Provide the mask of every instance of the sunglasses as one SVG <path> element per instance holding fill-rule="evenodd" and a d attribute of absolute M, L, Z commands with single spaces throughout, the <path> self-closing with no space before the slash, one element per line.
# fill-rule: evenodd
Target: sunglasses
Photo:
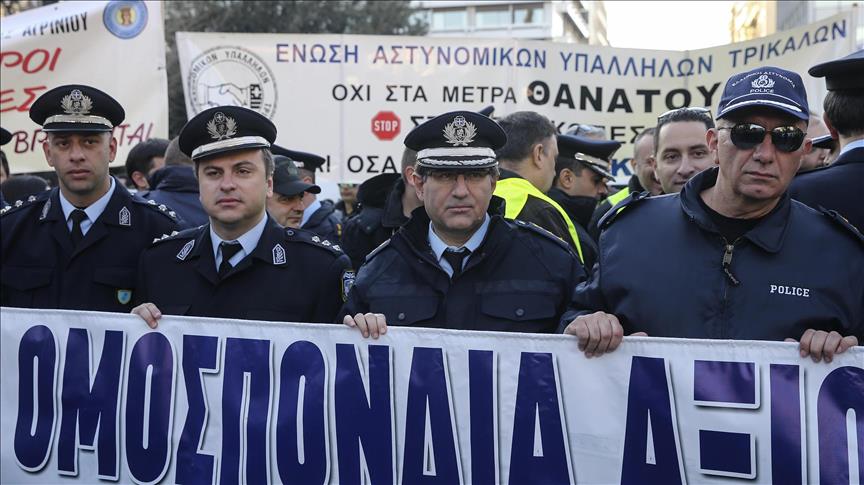
<path fill-rule="evenodd" d="M 711 114 L 711 110 L 709 108 L 699 107 L 682 107 L 665 112 L 658 116 L 658 121 L 660 121 L 664 118 L 677 113 L 684 112 L 688 112 L 695 113 L 701 115 L 707 115 L 708 118 L 713 118 Z"/>
<path fill-rule="evenodd" d="M 733 144 L 738 148 L 744 150 L 748 150 L 753 148 L 762 143 L 767 133 L 770 133 L 772 144 L 779 150 L 783 152 L 793 152 L 800 148 L 806 136 L 805 132 L 794 126 L 782 126 L 774 128 L 770 131 L 760 125 L 752 123 L 739 123 L 732 127 L 721 127 L 716 129 L 721 130 L 726 129 L 730 130 L 730 137 Z"/>

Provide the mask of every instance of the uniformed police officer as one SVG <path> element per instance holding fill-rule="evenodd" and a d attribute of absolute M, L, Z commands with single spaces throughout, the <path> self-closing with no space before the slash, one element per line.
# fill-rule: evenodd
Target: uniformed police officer
<path fill-rule="evenodd" d="M 643 331 L 653 336 L 730 339 L 781 340 L 789 337 L 800 341 L 800 354 L 826 360 L 856 344 L 864 331 L 864 237 L 836 214 L 816 211 L 790 199 L 786 191 L 810 142 L 804 138 L 808 119 L 807 96 L 799 74 L 778 68 L 762 67 L 729 78 L 719 104 L 718 126 L 708 131 L 707 142 L 718 168 L 710 168 L 693 177 L 678 194 L 655 197 L 635 195 L 622 203 L 625 210 L 610 212 L 601 223 L 599 271 L 575 292 L 576 311 L 568 313 L 562 321 L 572 326 L 612 320 L 621 323 L 627 331 Z M 813 250 L 828 246 L 828 251 Z"/>
<path fill-rule="evenodd" d="M 320 200 L 316 197 L 317 192 L 305 191 L 303 195 L 304 212 L 300 227 L 316 234 L 325 239 L 339 243 L 342 233 L 342 222 L 333 202 L 328 200 Z M 305 183 L 316 184 L 316 171 L 319 171 L 326 161 L 324 157 L 315 154 L 294 150 L 286 149 L 275 145 L 273 153 L 277 155 L 282 155 L 294 161 L 302 179 Z"/>
<path fill-rule="evenodd" d="M 802 174 L 793 181 L 790 191 L 792 197 L 810 206 L 836 210 L 860 230 L 864 232 L 864 204 L 862 200 L 861 191 L 864 186 L 864 49 L 840 59 L 815 66 L 808 71 L 813 77 L 825 77 L 828 93 L 824 101 L 824 120 L 834 138 L 839 139 L 840 154 L 830 166 Z"/>
<path fill-rule="evenodd" d="M 413 176 L 417 193 L 425 205 L 413 212 L 410 220 L 387 242 L 367 257 L 342 311 L 342 323 L 359 328 L 363 335 L 377 337 L 386 331 L 387 321 L 392 325 L 459 329 L 529 332 L 554 332 L 557 325 L 557 318 L 567 306 L 575 285 L 585 278 L 582 266 L 564 242 L 544 230 L 523 221 L 509 221 L 500 216 L 500 200 L 492 195 L 497 179 L 497 161 L 494 150 L 505 143 L 506 135 L 495 122 L 474 112 L 456 111 L 439 116 L 418 127 L 406 137 L 405 144 L 418 152 L 417 169 Z M 620 340 L 610 343 L 611 334 L 604 345 L 614 348 Z"/>
<path fill-rule="evenodd" d="M 42 146 L 47 162 L 57 172 L 59 187 L 14 203 L 2 212 L 2 306 L 128 312 L 136 292 L 137 263 L 142 252 L 153 240 L 177 229 L 174 214 L 166 207 L 130 194 L 124 186 L 109 175 L 109 164 L 116 155 L 117 143 L 112 129 L 123 121 L 125 114 L 120 104 L 106 93 L 85 85 L 67 85 L 48 90 L 31 105 L 30 116 L 48 135 Z"/>
<path fill-rule="evenodd" d="M 273 158 L 269 149 L 276 136 L 276 128 L 266 117 L 243 107 L 223 106 L 202 111 L 184 126 L 179 137 L 180 149 L 194 160 L 202 203 L 209 217 L 210 223 L 161 240 L 145 252 L 141 260 L 139 302 L 144 302 L 133 310 L 153 328 L 162 314 L 186 315 L 261 320 L 305 322 L 332 322 L 353 279 L 348 259 L 335 244 L 306 231 L 280 227 L 265 211 L 267 196 L 272 193 Z"/>
<path fill-rule="evenodd" d="M 294 163 L 290 158 L 279 155 L 274 155 L 273 194 L 267 198 L 267 210 L 269 214 L 276 222 L 284 227 L 296 228 L 300 227 L 304 211 L 304 195 L 307 191 L 317 195 L 321 190 L 319 186 L 305 182 L 300 176 L 299 172 Z"/>

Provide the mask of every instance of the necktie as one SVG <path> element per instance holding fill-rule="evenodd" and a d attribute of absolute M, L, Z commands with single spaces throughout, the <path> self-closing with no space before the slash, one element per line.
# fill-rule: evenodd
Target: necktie
<path fill-rule="evenodd" d="M 241 244 L 238 242 L 221 242 L 220 246 L 222 258 L 218 271 L 218 275 L 220 279 L 225 277 L 230 271 L 233 266 L 229 261 L 232 257 L 238 253 L 242 248 Z"/>
<path fill-rule="evenodd" d="M 70 236 L 72 241 L 73 247 L 77 247 L 80 242 L 84 237 L 83 232 L 81 228 L 81 224 L 87 217 L 86 212 L 80 209 L 74 209 L 69 216 L 72 221 L 72 227 Z"/>
<path fill-rule="evenodd" d="M 448 262 L 453 270 L 453 274 L 451 279 L 455 279 L 462 272 L 464 260 L 470 255 L 471 251 L 466 249 L 459 251 L 449 250 L 448 248 L 443 254 L 444 259 Z"/>

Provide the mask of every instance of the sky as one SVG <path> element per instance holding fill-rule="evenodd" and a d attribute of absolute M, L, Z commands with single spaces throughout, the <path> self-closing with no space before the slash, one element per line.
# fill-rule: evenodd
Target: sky
<path fill-rule="evenodd" d="M 691 50 L 731 43 L 730 29 L 731 9 L 733 2 L 729 1 L 622 1 L 612 0 L 604 2 L 607 15 L 607 37 L 612 47 L 670 50 Z"/>

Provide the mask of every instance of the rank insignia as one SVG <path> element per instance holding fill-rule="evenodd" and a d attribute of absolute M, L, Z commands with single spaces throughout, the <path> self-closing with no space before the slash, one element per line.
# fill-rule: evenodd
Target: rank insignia
<path fill-rule="evenodd" d="M 221 112 L 217 112 L 211 120 L 206 125 L 209 135 L 216 140 L 221 140 L 233 137 L 237 132 L 237 124 L 234 118 L 227 116 Z"/>
<path fill-rule="evenodd" d="M 47 216 L 49 209 L 50 211 L 51 205 L 51 199 L 49 198 L 43 207 L 40 217 L 40 220 L 44 220 Z"/>
<path fill-rule="evenodd" d="M 131 226 L 131 214 L 127 207 L 123 206 L 119 212 L 119 216 L 118 221 L 121 226 L 127 226 L 127 227 Z"/>
<path fill-rule="evenodd" d="M 36 200 L 36 196 L 34 195 L 30 195 L 27 199 L 28 202 L 34 202 Z"/>
<path fill-rule="evenodd" d="M 123 289 L 119 289 L 121 290 L 117 290 L 116 296 L 119 303 L 123 305 L 128 304 L 131 300 L 132 294 L 132 290 Z"/>
<path fill-rule="evenodd" d="M 313 242 L 319 243 L 321 241 L 319 236 L 316 235 L 311 238 Z"/>
<path fill-rule="evenodd" d="M 179 260 L 183 261 L 189 254 L 192 250 L 196 241 L 194 239 L 187 242 L 176 256 Z"/>
<path fill-rule="evenodd" d="M 277 244 L 272 248 L 273 265 L 286 264 L 286 254 L 284 249 L 281 244 Z"/>

